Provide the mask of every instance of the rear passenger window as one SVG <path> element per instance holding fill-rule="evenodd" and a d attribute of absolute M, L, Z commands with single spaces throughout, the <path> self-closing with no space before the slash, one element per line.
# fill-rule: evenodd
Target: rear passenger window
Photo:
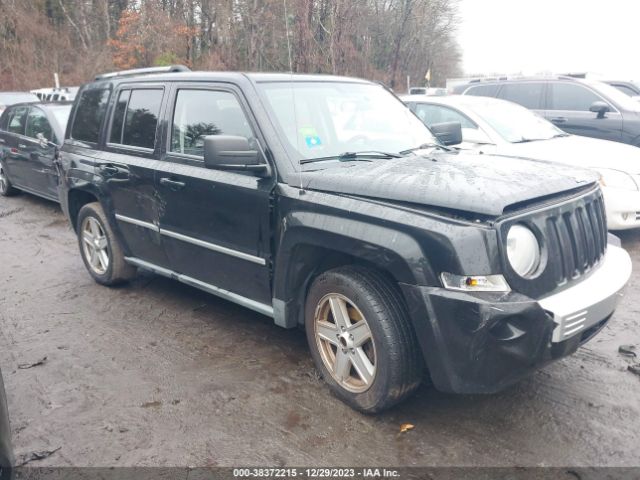
<path fill-rule="evenodd" d="M 603 101 L 603 99 L 588 89 L 580 85 L 565 83 L 555 83 L 551 85 L 551 96 L 549 110 L 582 111 L 589 111 L 592 104 L 597 101 Z"/>
<path fill-rule="evenodd" d="M 473 86 L 463 93 L 469 95 L 477 96 L 496 97 L 499 87 L 496 83 L 492 85 L 483 85 Z"/>
<path fill-rule="evenodd" d="M 183 89 L 178 91 L 173 119 L 170 150 L 177 153 L 199 156 L 203 157 L 204 137 L 210 135 L 234 135 L 252 139 L 253 133 L 239 102 L 235 96 L 229 92 L 206 90 L 193 90 Z"/>
<path fill-rule="evenodd" d="M 526 108 L 533 109 L 541 109 L 541 100 L 544 87 L 544 83 L 518 83 L 516 84 L 504 84 L 502 90 L 500 91 L 499 98 L 519 104 Z"/>
<path fill-rule="evenodd" d="M 156 131 L 163 94 L 163 89 L 141 89 L 139 90 L 131 90 L 123 120 L 121 145 L 124 145 L 152 149 L 154 149 L 155 143 Z M 114 116 L 114 127 L 117 127 L 116 123 L 118 120 Z M 119 98 L 118 107 L 122 106 Z"/>
<path fill-rule="evenodd" d="M 108 89 L 94 89 L 90 90 L 85 90 L 82 94 L 77 107 L 71 132 L 71 138 L 85 142 L 98 143 L 102 120 L 104 117 L 110 92 Z"/>
<path fill-rule="evenodd" d="M 27 115 L 28 107 L 16 107 L 13 111 L 11 118 L 8 125 L 7 131 L 16 134 L 24 135 Z"/>

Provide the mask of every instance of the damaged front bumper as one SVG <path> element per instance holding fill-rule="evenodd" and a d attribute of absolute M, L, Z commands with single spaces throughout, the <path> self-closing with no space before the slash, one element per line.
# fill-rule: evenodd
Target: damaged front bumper
<path fill-rule="evenodd" d="M 515 292 L 503 293 L 470 293 L 449 290 L 442 288 L 401 285 L 410 307 L 410 312 L 418 338 L 434 384 L 439 390 L 458 393 L 492 393 L 500 390 L 548 363 L 570 354 L 596 334 L 606 323 L 613 313 L 631 273 L 631 261 L 627 252 L 617 246 L 610 244 L 602 261 L 582 282 L 539 300 L 535 300 Z"/>

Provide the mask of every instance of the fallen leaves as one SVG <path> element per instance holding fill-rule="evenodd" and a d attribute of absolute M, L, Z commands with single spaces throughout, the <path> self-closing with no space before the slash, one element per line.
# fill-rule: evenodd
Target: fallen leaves
<path fill-rule="evenodd" d="M 414 429 L 415 427 L 413 424 L 409 423 L 402 423 L 400 427 L 400 433 L 402 434 Z"/>

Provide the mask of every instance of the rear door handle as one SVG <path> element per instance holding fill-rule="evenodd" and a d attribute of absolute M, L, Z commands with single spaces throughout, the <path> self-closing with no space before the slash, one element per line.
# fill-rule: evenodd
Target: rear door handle
<path fill-rule="evenodd" d="M 175 191 L 182 190 L 186 185 L 186 183 L 181 181 L 173 180 L 170 178 L 165 177 L 160 179 L 159 183 L 161 184 L 159 185 L 165 186 Z"/>
<path fill-rule="evenodd" d="M 556 117 L 551 119 L 552 122 L 557 124 L 558 123 L 566 123 L 568 119 L 565 117 Z"/>

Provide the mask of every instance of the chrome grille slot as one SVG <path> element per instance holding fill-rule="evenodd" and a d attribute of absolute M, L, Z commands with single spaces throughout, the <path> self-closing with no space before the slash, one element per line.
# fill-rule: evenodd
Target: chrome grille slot
<path fill-rule="evenodd" d="M 582 275 L 593 267 L 600 259 L 604 252 L 606 244 L 606 231 L 602 227 L 603 212 L 600 198 L 596 198 L 583 206 L 579 206 L 573 211 L 565 212 L 559 217 L 553 219 L 557 237 L 558 249 L 562 261 L 563 281 Z"/>

